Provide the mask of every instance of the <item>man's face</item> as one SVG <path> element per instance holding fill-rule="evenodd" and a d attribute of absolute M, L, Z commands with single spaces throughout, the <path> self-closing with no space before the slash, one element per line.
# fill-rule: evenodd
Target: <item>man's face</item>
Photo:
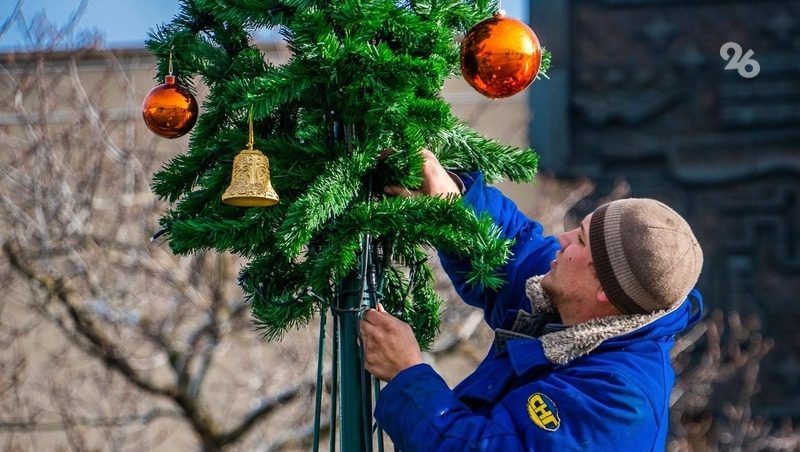
<path fill-rule="evenodd" d="M 556 235 L 562 249 L 556 253 L 555 260 L 551 262 L 551 269 L 544 277 L 542 281 L 542 287 L 546 290 L 554 305 L 563 315 L 565 309 L 577 310 L 583 310 L 582 306 L 590 306 L 596 299 L 601 287 L 595 271 L 589 243 L 589 228 L 592 214 L 588 214 L 583 220 L 578 228 Z"/>

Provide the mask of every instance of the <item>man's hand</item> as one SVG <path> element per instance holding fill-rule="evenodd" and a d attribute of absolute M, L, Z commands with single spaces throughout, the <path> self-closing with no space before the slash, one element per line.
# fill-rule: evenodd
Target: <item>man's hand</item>
<path fill-rule="evenodd" d="M 387 186 L 384 190 L 387 194 L 397 196 L 408 197 L 421 195 L 436 196 L 460 195 L 460 190 L 457 184 L 442 166 L 434 154 L 429 150 L 423 148 L 422 153 L 424 159 L 423 170 L 423 182 L 420 190 L 409 190 L 408 188 L 400 186 Z"/>
<path fill-rule="evenodd" d="M 384 381 L 391 381 L 400 371 L 423 362 L 420 348 L 409 325 L 385 311 L 379 303 L 378 309 L 371 309 L 365 312 L 360 323 L 361 340 L 365 361 L 365 368 L 374 376 Z"/>

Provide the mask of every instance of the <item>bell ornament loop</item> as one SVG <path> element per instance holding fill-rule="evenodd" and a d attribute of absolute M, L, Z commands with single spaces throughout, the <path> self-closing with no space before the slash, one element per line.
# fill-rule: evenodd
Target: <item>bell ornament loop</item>
<path fill-rule="evenodd" d="M 230 184 L 222 196 L 222 202 L 229 205 L 244 207 L 260 207 L 271 206 L 279 203 L 279 198 L 272 186 L 268 158 L 260 151 L 249 146 L 237 154 L 234 160 Z"/>

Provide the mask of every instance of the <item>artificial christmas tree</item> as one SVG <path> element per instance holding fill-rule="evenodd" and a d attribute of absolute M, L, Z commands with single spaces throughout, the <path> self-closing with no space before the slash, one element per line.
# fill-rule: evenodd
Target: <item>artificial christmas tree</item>
<path fill-rule="evenodd" d="M 438 96 L 446 77 L 460 74 L 458 36 L 496 11 L 495 2 L 483 0 L 415 1 L 377 0 L 183 0 L 181 14 L 152 32 L 146 46 L 160 59 L 160 77 L 173 47 L 180 80 L 187 86 L 197 76 L 210 89 L 186 152 L 170 161 L 154 176 L 153 189 L 159 197 L 175 204 L 160 221 L 176 254 L 209 249 L 232 252 L 250 259 L 238 278 L 257 324 L 269 339 L 330 310 L 334 319 L 333 406 L 340 391 L 342 450 L 371 450 L 371 380 L 361 365 L 356 335 L 358 314 L 380 302 L 390 311 L 411 324 L 422 346 L 431 342 L 437 329 L 439 303 L 422 246 L 472 257 L 469 281 L 491 291 L 503 282 L 497 270 L 508 257 L 510 245 L 487 216 L 479 218 L 454 198 L 389 198 L 382 195 L 384 185 L 420 186 L 423 147 L 432 150 L 447 167 L 459 171 L 482 170 L 489 180 L 531 181 L 536 171 L 537 156 L 531 151 L 512 148 L 481 137 L 453 115 L 448 104 Z M 220 198 L 231 180 L 233 159 L 248 141 L 248 111 L 253 112 L 254 146 L 268 155 L 271 182 L 281 201 L 268 207 L 227 206 Z M 269 65 L 250 37 L 256 28 L 278 27 L 293 55 L 281 66 Z"/>

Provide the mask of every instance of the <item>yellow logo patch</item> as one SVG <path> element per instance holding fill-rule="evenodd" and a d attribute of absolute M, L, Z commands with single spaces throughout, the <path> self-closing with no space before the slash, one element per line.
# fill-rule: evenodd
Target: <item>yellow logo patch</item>
<path fill-rule="evenodd" d="M 539 427 L 548 431 L 555 431 L 559 428 L 560 424 L 557 407 L 551 399 L 542 393 L 535 393 L 529 397 L 527 404 L 527 411 L 532 421 Z"/>

